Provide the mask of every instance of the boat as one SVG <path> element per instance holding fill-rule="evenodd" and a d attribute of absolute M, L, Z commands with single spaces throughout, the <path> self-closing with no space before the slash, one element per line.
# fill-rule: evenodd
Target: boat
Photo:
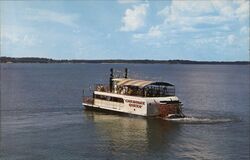
<path fill-rule="evenodd" d="M 128 70 L 126 67 L 124 77 L 114 77 L 113 68 L 111 68 L 110 73 L 109 84 L 99 84 L 95 85 L 94 90 L 92 96 L 83 96 L 83 100 L 82 105 L 88 110 L 109 111 L 113 112 L 130 114 L 148 117 L 154 116 L 168 118 L 182 118 L 186 116 L 182 112 L 182 104 L 179 99 L 175 94 L 175 87 L 173 84 L 166 82 L 160 82 L 156 81 L 144 80 L 132 79 L 128 78 Z"/>

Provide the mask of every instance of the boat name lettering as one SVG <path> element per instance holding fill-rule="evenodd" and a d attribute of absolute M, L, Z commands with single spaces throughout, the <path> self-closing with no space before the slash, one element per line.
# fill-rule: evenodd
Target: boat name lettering
<path fill-rule="evenodd" d="M 142 108 L 142 105 L 135 104 L 133 103 L 129 103 L 130 108 L 131 107 Z"/>
<path fill-rule="evenodd" d="M 125 101 L 128 103 L 131 103 L 143 105 L 146 103 L 142 101 L 130 100 L 126 99 Z"/>

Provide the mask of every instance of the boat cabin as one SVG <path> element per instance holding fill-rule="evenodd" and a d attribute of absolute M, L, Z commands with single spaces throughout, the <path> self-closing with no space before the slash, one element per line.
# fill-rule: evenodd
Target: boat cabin
<path fill-rule="evenodd" d="M 174 96 L 175 94 L 175 89 L 174 85 L 166 82 L 160 82 L 141 80 L 132 79 L 122 78 L 114 78 L 116 79 L 112 79 L 112 81 L 111 88 L 110 88 L 106 85 L 100 84 L 96 85 L 96 90 L 98 91 L 105 92 L 109 92 L 123 95 L 127 95 L 143 97 L 161 97 Z"/>
<path fill-rule="evenodd" d="M 96 91 L 105 92 L 115 93 L 117 94 L 134 96 L 145 97 L 163 97 L 174 96 L 175 94 L 175 86 L 172 84 L 165 82 L 159 82 L 153 81 L 141 80 L 131 79 L 127 78 L 127 68 L 125 71 L 125 77 L 123 78 L 113 78 L 113 70 L 111 69 L 110 81 L 109 85 L 99 84 L 95 86 Z"/>

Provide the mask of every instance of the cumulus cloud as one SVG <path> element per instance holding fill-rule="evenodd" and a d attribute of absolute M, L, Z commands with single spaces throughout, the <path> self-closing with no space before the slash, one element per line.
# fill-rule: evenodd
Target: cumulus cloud
<path fill-rule="evenodd" d="M 54 11 L 47 10 L 41 9 L 33 9 L 29 8 L 28 10 L 27 8 L 27 16 L 26 14 L 25 19 L 33 21 L 46 22 L 50 22 L 62 24 L 71 27 L 78 27 L 76 20 L 78 19 L 78 15 L 76 14 L 70 14 L 62 13 Z"/>
<path fill-rule="evenodd" d="M 158 15 L 164 16 L 165 18 L 164 23 L 167 25 L 173 25 L 177 26 L 181 28 L 182 27 L 193 26 L 201 24 L 212 24 L 216 25 L 227 22 L 239 19 L 244 20 L 248 18 L 249 16 L 249 1 L 245 0 L 227 1 L 219 0 L 216 0 L 212 1 L 192 1 L 192 3 L 189 2 L 191 1 L 172 1 L 171 5 L 166 7 L 162 10 L 158 12 Z"/>
<path fill-rule="evenodd" d="M 133 36 L 133 41 L 147 41 L 145 42 L 153 41 L 163 43 L 169 39 L 173 39 L 178 41 L 181 43 L 189 45 L 192 43 L 196 46 L 207 46 L 207 44 L 216 45 L 232 45 L 236 43 L 240 43 L 238 38 L 239 34 L 244 35 L 240 40 L 245 41 L 247 34 L 245 33 L 249 33 L 249 28 L 243 27 L 249 24 L 249 0 L 234 0 L 230 1 L 224 0 L 210 0 L 204 1 L 200 0 L 189 2 L 191 1 L 179 0 L 173 0 L 170 4 L 166 6 L 161 10 L 157 11 L 157 15 L 163 18 L 162 23 L 151 26 L 145 33 L 135 34 Z M 199 38 L 195 38 L 198 34 Z"/>
<path fill-rule="evenodd" d="M 149 5 L 147 4 L 143 4 L 134 6 L 133 7 L 132 9 L 128 9 L 126 10 L 124 15 L 122 19 L 123 26 L 120 29 L 120 31 L 134 31 L 144 26 L 145 21 L 145 17 L 147 13 L 147 9 Z"/>
<path fill-rule="evenodd" d="M 246 0 L 235 0 L 235 3 L 239 5 L 239 6 L 236 10 L 235 12 L 238 17 L 242 20 L 249 18 L 249 7 L 250 3 L 249 5 L 250 2 Z"/>

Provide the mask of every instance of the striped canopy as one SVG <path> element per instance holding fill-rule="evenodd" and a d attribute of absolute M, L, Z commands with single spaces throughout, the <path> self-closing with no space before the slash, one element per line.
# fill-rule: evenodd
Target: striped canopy
<path fill-rule="evenodd" d="M 123 86 L 133 86 L 137 87 L 142 88 L 149 85 L 155 85 L 170 86 L 175 86 L 171 84 L 166 82 L 160 82 L 152 81 L 142 80 L 130 79 L 120 78 L 118 79 L 114 79 L 112 80 L 117 81 L 117 85 L 120 86 L 118 85 Z"/>

